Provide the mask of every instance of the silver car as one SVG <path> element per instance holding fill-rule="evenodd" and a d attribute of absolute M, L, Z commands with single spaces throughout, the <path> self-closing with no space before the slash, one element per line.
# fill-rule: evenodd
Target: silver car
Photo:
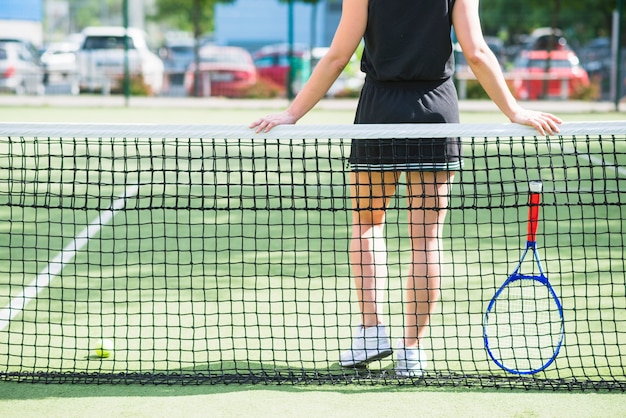
<path fill-rule="evenodd" d="M 135 28 L 111 27 L 87 27 L 82 32 L 84 39 L 82 45 L 76 52 L 76 63 L 81 90 L 108 92 L 121 89 L 125 74 L 125 48 L 128 48 L 128 62 L 131 79 L 137 80 L 145 84 L 153 95 L 157 95 L 161 92 L 163 85 L 164 66 L 162 60 L 150 50 L 147 44 L 147 35 L 142 31 Z"/>
<path fill-rule="evenodd" d="M 21 44 L 16 42 L 0 42 L 0 91 L 6 91 L 18 94 L 43 94 L 45 90 L 43 80 L 43 71 L 37 60 L 28 49 Z"/>

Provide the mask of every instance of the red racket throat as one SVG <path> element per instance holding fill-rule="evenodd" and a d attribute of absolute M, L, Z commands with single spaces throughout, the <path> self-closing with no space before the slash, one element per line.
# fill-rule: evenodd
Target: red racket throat
<path fill-rule="evenodd" d="M 529 196 L 529 210 L 528 231 L 527 240 L 529 243 L 536 244 L 536 236 L 538 228 L 539 210 L 540 205 L 541 201 L 541 194 L 537 193 L 531 192 Z"/>

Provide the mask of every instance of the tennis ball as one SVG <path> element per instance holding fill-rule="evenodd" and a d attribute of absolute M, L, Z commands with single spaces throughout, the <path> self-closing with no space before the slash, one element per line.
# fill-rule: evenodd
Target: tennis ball
<path fill-rule="evenodd" d="M 112 341 L 108 339 L 100 339 L 95 343 L 94 348 L 94 353 L 97 357 L 102 358 L 106 358 L 110 357 L 113 351 L 114 346 Z"/>

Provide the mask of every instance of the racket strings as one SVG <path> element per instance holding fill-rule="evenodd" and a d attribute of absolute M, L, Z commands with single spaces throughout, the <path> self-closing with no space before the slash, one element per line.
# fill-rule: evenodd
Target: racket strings
<path fill-rule="evenodd" d="M 539 281 L 531 278 L 514 280 L 505 287 L 496 300 L 487 320 L 487 332 L 491 352 L 498 361 L 506 368 L 519 371 L 531 371 L 541 369 L 553 356 L 559 344 L 561 333 L 561 319 L 558 306 L 548 287 Z"/>

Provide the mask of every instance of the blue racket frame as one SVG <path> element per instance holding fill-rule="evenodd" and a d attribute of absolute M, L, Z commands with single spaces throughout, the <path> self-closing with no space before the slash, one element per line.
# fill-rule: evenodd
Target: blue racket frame
<path fill-rule="evenodd" d="M 564 338 L 564 318 L 562 305 L 557 295 L 544 272 L 538 253 L 536 242 L 528 241 L 525 249 L 514 271 L 500 287 L 495 293 L 488 305 L 484 318 L 483 329 L 484 344 L 490 357 L 494 362 L 498 366 L 509 373 L 521 375 L 529 375 L 537 373 L 545 369 L 551 365 L 559 354 Z M 558 309 L 561 324 L 560 331 L 560 336 L 557 345 L 553 354 L 541 367 L 530 370 L 518 370 L 505 366 L 493 353 L 490 348 L 487 332 L 487 326 L 489 314 L 492 310 L 498 297 L 508 285 L 518 280 L 535 280 L 547 287 L 550 294 L 553 298 Z M 521 266 L 530 250 L 539 270 L 540 275 L 528 275 L 520 274 Z"/>

